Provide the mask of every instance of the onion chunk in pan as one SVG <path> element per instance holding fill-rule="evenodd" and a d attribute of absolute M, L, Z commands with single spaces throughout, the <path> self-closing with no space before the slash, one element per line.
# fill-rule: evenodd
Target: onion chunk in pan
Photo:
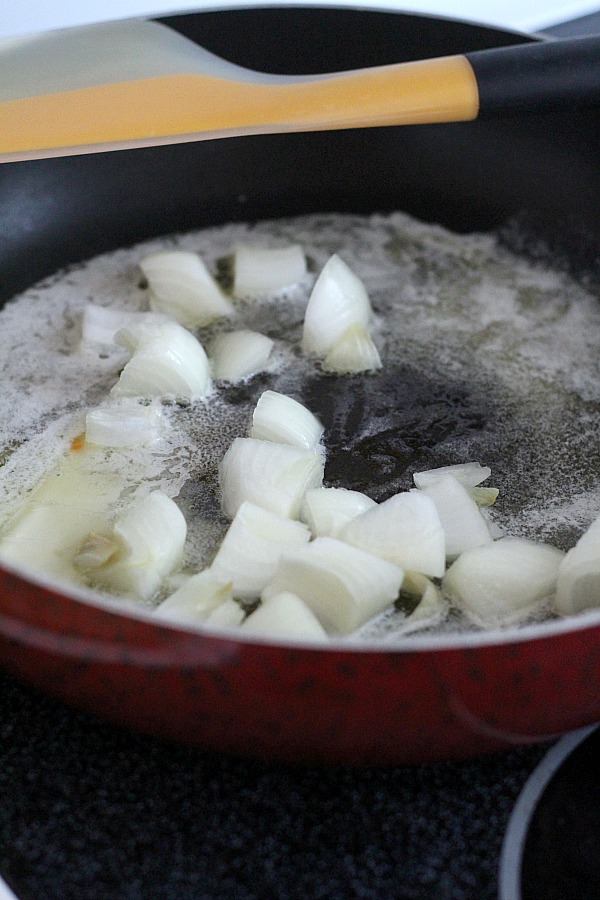
<path fill-rule="evenodd" d="M 465 550 L 488 543 L 492 540 L 487 522 L 466 488 L 450 473 L 423 489 L 422 493 L 433 501 L 437 509 L 445 534 L 447 559 L 452 560 Z"/>
<path fill-rule="evenodd" d="M 211 565 L 212 572 L 223 580 L 231 580 L 235 597 L 243 599 L 257 598 L 274 574 L 281 555 L 299 547 L 308 542 L 310 535 L 308 528 L 300 522 L 281 516 L 246 500 L 239 507 Z"/>
<path fill-rule="evenodd" d="M 329 487 L 321 487 L 307 491 L 302 508 L 300 517 L 309 527 L 314 536 L 322 536 L 339 537 L 341 533 L 347 524 L 362 513 L 376 506 L 376 502 L 361 492 L 343 488 Z"/>
<path fill-rule="evenodd" d="M 478 462 L 468 462 L 439 467 L 434 469 L 426 470 L 413 473 L 413 479 L 416 487 L 421 489 L 426 488 L 442 479 L 447 475 L 452 475 L 463 485 L 468 488 L 474 488 L 491 476 L 491 470 L 488 466 L 483 466 Z"/>
<path fill-rule="evenodd" d="M 298 244 L 282 248 L 262 248 L 239 245 L 234 252 L 234 277 L 233 292 L 235 297 L 242 299 L 250 299 L 269 295 L 303 281 L 306 276 L 306 258 L 303 250 Z"/>
<path fill-rule="evenodd" d="M 576 614 L 588 609 L 600 607 L 600 517 L 598 517 L 581 537 L 575 546 L 567 552 L 559 567 L 556 596 L 553 609 L 561 615 Z"/>
<path fill-rule="evenodd" d="M 293 638 L 322 643 L 327 640 L 327 634 L 317 618 L 306 603 L 296 595 L 289 592 L 282 592 L 265 599 L 261 604 L 243 623 L 244 632 L 258 637 Z"/>
<path fill-rule="evenodd" d="M 110 393 L 114 396 L 139 396 L 147 398 L 183 398 L 191 400 L 201 399 L 209 392 L 211 385 L 209 361 L 201 344 L 191 333 L 175 322 L 150 320 L 124 329 L 116 334 L 117 341 L 134 353 Z"/>
<path fill-rule="evenodd" d="M 333 538 L 319 537 L 300 549 L 282 557 L 274 576 L 263 592 L 263 601 L 282 592 L 289 592 L 298 596 L 309 606 L 326 631 L 346 636 L 395 601 L 398 595 L 404 574 L 401 568 L 380 558 Z"/>
<path fill-rule="evenodd" d="M 231 581 L 223 580 L 209 568 L 190 577 L 172 594 L 156 608 L 155 615 L 161 620 L 176 622 L 180 621 L 199 624 L 206 620 L 216 608 L 228 600 L 233 599 L 233 586 Z"/>
<path fill-rule="evenodd" d="M 121 402 L 100 405 L 86 414 L 86 442 L 100 446 L 118 448 L 142 446 L 156 441 L 161 436 L 162 418 L 160 409 L 156 404 L 144 405 L 125 397 Z"/>
<path fill-rule="evenodd" d="M 252 438 L 287 444 L 304 449 L 314 449 L 320 441 L 324 429 L 315 415 L 298 401 L 284 394 L 268 389 L 260 397 L 254 410 L 249 435 Z"/>
<path fill-rule="evenodd" d="M 302 346 L 305 352 L 322 357 L 326 355 L 349 327 L 356 325 L 366 327 L 369 323 L 372 313 L 370 301 L 365 286 L 338 255 L 333 255 L 323 268 L 315 284 L 305 312 Z"/>
<path fill-rule="evenodd" d="M 94 562 L 94 554 L 89 552 L 89 547 L 85 541 L 74 564 L 87 575 L 91 582 L 101 587 L 121 593 L 130 594 L 144 600 L 149 600 L 156 595 L 166 576 L 181 562 L 187 531 L 185 519 L 174 501 L 160 491 L 155 491 L 135 501 L 115 523 L 110 538 L 113 542 L 113 552 L 105 560 L 104 555 L 97 557 L 98 566 Z M 95 534 L 88 537 L 94 547 L 98 542 Z"/>
<path fill-rule="evenodd" d="M 233 307 L 196 253 L 180 250 L 166 250 L 154 253 L 141 260 L 140 267 L 148 282 L 151 294 L 150 306 L 155 311 L 168 314 L 183 326 L 192 328 L 204 326 L 217 319 L 229 316 L 233 313 Z"/>
<path fill-rule="evenodd" d="M 141 322 L 147 317 L 149 313 L 122 310 L 111 307 L 105 307 L 91 303 L 86 305 L 82 319 L 82 345 L 99 344 L 109 346 L 115 344 L 115 336 L 121 330 Z"/>
<path fill-rule="evenodd" d="M 522 621 L 536 611 L 555 591 L 560 563 L 564 556 L 562 551 L 554 547 L 520 538 L 506 538 L 464 551 L 447 571 L 443 581 L 444 589 L 474 623 L 484 628 L 512 625 Z"/>
<path fill-rule="evenodd" d="M 233 517 L 243 502 L 249 500 L 282 516 L 297 518 L 307 489 L 321 485 L 324 471 L 322 456 L 314 450 L 305 450 L 288 445 L 250 438 L 236 438 L 227 451 L 221 463 L 219 471 L 223 509 L 226 515 Z"/>
<path fill-rule="evenodd" d="M 210 347 L 210 357 L 212 368 L 212 374 L 215 379 L 235 383 L 249 378 L 256 374 L 265 370 L 269 364 L 274 342 L 265 335 L 258 332 L 246 329 L 223 333 L 217 336 Z"/>
<path fill-rule="evenodd" d="M 392 638 L 397 635 L 403 636 L 425 628 L 434 627 L 444 620 L 448 611 L 448 602 L 442 596 L 441 590 L 428 578 L 420 573 L 406 572 L 402 585 L 402 593 L 417 597 L 418 601 L 416 606 L 401 625 L 393 633 Z"/>
<path fill-rule="evenodd" d="M 366 326 L 355 324 L 348 327 L 333 344 L 325 356 L 322 364 L 325 371 L 334 372 L 340 374 L 353 374 L 381 369 L 382 365 L 380 354 Z"/>
<path fill-rule="evenodd" d="M 340 538 L 354 546 L 401 566 L 405 570 L 414 571 L 440 578 L 445 570 L 445 539 L 443 527 L 434 502 L 423 493 L 416 490 L 397 494 L 354 518 L 341 530 Z"/>

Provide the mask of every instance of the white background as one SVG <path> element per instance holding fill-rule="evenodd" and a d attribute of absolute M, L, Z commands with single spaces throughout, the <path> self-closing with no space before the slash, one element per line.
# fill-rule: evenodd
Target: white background
<path fill-rule="evenodd" d="M 0 0 L 0 37 L 10 37 L 41 30 L 129 17 L 158 15 L 163 13 L 242 6 L 277 5 L 277 0 L 172 0 L 72 0 L 12 0 Z M 294 5 L 357 6 L 437 14 L 527 31 L 536 31 L 557 23 L 600 10 L 600 0 L 294 0 Z"/>

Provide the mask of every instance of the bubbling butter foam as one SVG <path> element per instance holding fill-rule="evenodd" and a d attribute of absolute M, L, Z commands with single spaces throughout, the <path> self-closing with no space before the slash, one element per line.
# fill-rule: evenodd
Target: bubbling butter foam
<path fill-rule="evenodd" d="M 269 247 L 302 244 L 313 279 L 333 252 L 339 254 L 366 285 L 376 315 L 372 332 L 384 363 L 381 372 L 335 377 L 298 351 L 310 283 L 297 285 L 275 297 L 237 305 L 235 317 L 197 334 L 206 347 L 217 331 L 250 327 L 275 339 L 276 368 L 237 386 L 217 385 L 211 397 L 193 404 L 167 403 L 163 407 L 167 428 L 157 444 L 133 450 L 97 450 L 98 462 L 122 478 L 125 488 L 112 513 L 134 494 L 158 488 L 177 500 L 190 527 L 183 569 L 190 572 L 209 564 L 227 525 L 220 511 L 216 475 L 218 463 L 234 437 L 246 434 L 256 400 L 266 388 L 289 394 L 307 405 L 323 421 L 328 455 L 325 483 L 364 491 L 378 501 L 411 486 L 413 471 L 476 459 L 491 467 L 500 495 L 491 516 L 506 533 L 547 541 L 567 550 L 600 511 L 600 391 L 598 379 L 600 352 L 600 308 L 597 297 L 563 273 L 511 253 L 492 235 L 458 235 L 399 213 L 385 216 L 319 215 L 253 224 L 234 224 L 156 240 L 103 255 L 52 276 L 14 299 L 0 314 L 0 354 L 4 370 L 0 407 L 0 528 L 5 534 L 42 478 L 68 453 L 72 439 L 84 430 L 85 412 L 106 398 L 128 357 L 122 348 L 80 345 L 82 313 L 87 303 L 133 311 L 148 310 L 148 295 L 137 264 L 145 254 L 168 247 L 196 251 L 215 274 L 238 243 Z M 392 611 L 361 633 L 369 638 L 394 631 Z"/>

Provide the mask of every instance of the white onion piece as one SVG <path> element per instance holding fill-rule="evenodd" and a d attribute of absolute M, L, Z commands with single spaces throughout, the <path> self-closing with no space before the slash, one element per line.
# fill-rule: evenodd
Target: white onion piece
<path fill-rule="evenodd" d="M 91 573 L 94 584 L 110 590 L 132 595 L 148 601 L 157 593 L 164 579 L 181 560 L 186 536 L 186 522 L 177 505 L 167 495 L 157 490 L 136 501 L 115 523 L 113 533 L 118 548 L 114 556 L 105 564 L 100 566 Z"/>
<path fill-rule="evenodd" d="M 574 614 L 600 606 L 600 516 L 591 525 L 578 541 L 574 547 L 569 550 L 559 566 L 556 596 L 553 605 L 554 610 L 561 615 Z"/>
<path fill-rule="evenodd" d="M 367 326 L 372 312 L 370 302 L 364 285 L 339 256 L 333 255 L 325 265 L 315 284 L 306 309 L 302 341 L 302 347 L 305 352 L 319 356 L 325 356 L 336 342 L 351 325 Z"/>
<path fill-rule="evenodd" d="M 172 594 L 157 607 L 154 612 L 155 617 L 163 621 L 200 623 L 207 619 L 214 609 L 233 597 L 233 590 L 231 581 L 224 581 L 208 568 L 190 577 Z"/>
<path fill-rule="evenodd" d="M 492 538 L 486 521 L 474 500 L 470 496 L 468 490 L 452 475 L 446 475 L 421 491 L 423 494 L 431 498 L 435 504 L 441 520 L 446 539 L 446 558 L 451 560 L 466 550 L 490 542 Z"/>
<path fill-rule="evenodd" d="M 432 469 L 413 473 L 414 482 L 417 488 L 424 489 L 435 483 L 447 475 L 452 475 L 464 486 L 468 488 L 473 488 L 480 484 L 491 475 L 491 470 L 488 466 L 483 466 L 478 462 L 470 462 L 465 463 L 443 466 Z"/>
<path fill-rule="evenodd" d="M 228 599 L 223 603 L 216 607 L 207 617 L 204 623 L 204 628 L 229 628 L 236 627 L 242 624 L 246 614 L 243 608 L 233 599 Z"/>
<path fill-rule="evenodd" d="M 307 491 L 302 508 L 300 517 L 308 526 L 314 536 L 323 536 L 338 537 L 345 526 L 352 520 L 364 512 L 376 506 L 375 502 L 363 493 L 343 488 L 332 488 L 317 488 Z"/>
<path fill-rule="evenodd" d="M 340 533 L 340 538 L 350 544 L 396 564 L 407 570 L 418 572 L 435 577 L 442 577 L 445 567 L 445 540 L 443 527 L 434 502 L 422 492 L 411 491 L 397 494 L 368 510 L 350 521 Z"/>
<path fill-rule="evenodd" d="M 479 507 L 488 507 L 493 505 L 496 501 L 499 494 L 499 489 L 492 487 L 483 487 L 478 486 L 468 489 L 469 494 Z"/>
<path fill-rule="evenodd" d="M 316 416 L 300 403 L 291 397 L 268 389 L 260 397 L 254 410 L 249 435 L 252 438 L 286 444 L 305 449 L 314 449 L 319 442 L 324 430 Z"/>
<path fill-rule="evenodd" d="M 291 551 L 308 542 L 310 535 L 308 528 L 302 523 L 281 516 L 245 500 L 238 509 L 211 565 L 211 571 L 223 580 L 232 580 L 234 597 L 248 599 L 259 597 L 263 589 L 273 576 L 282 553 Z"/>
<path fill-rule="evenodd" d="M 575 545 L 593 552 L 597 549 L 600 543 L 600 516 L 593 521 Z"/>
<path fill-rule="evenodd" d="M 419 573 L 406 572 L 402 585 L 402 592 L 419 598 L 418 604 L 399 627 L 394 630 L 394 635 L 406 635 L 415 631 L 439 625 L 445 618 L 448 612 L 448 604 L 443 598 L 440 590 L 430 579 Z"/>
<path fill-rule="evenodd" d="M 327 537 L 319 537 L 293 553 L 282 556 L 275 575 L 263 592 L 263 600 L 283 592 L 290 592 L 301 598 L 310 608 L 327 631 L 344 635 L 353 631 L 397 599 L 403 577 L 403 571 L 399 567 L 338 540 Z"/>
<path fill-rule="evenodd" d="M 27 500 L 18 518 L 11 523 L 7 532 L 0 541 L 0 556 L 3 560 L 28 567 L 49 574 L 67 578 L 81 584 L 79 572 L 73 562 L 87 534 L 102 531 L 109 506 L 117 500 L 124 486 L 121 478 L 94 465 L 89 454 L 84 451 L 67 456 L 57 469 L 51 472 Z"/>
<path fill-rule="evenodd" d="M 406 571 L 402 585 L 402 593 L 414 598 L 421 600 L 426 597 L 441 596 L 440 591 L 430 578 L 418 572 L 410 571 Z"/>
<path fill-rule="evenodd" d="M 480 509 L 482 516 L 486 522 L 491 539 L 496 540 L 506 536 L 505 530 L 496 522 L 490 517 L 488 508 L 481 505 Z"/>
<path fill-rule="evenodd" d="M 306 275 L 306 257 L 300 245 L 293 245 L 283 248 L 261 248 L 241 245 L 236 248 L 234 255 L 234 275 L 233 294 L 239 298 L 253 298 L 271 294 L 302 281 Z"/>
<path fill-rule="evenodd" d="M 114 537 L 110 537 L 106 535 L 94 532 L 90 532 L 74 560 L 74 565 L 77 570 L 84 574 L 88 574 L 108 563 L 118 550 L 118 544 Z"/>
<path fill-rule="evenodd" d="M 236 438 L 226 453 L 219 467 L 219 475 L 222 497 L 222 504 L 225 514 L 232 518 L 246 499 L 284 517 L 296 518 L 307 490 L 322 484 L 324 466 L 321 455 L 313 450 L 305 450 L 287 445 L 247 438 Z"/>
<path fill-rule="evenodd" d="M 563 552 L 551 546 L 519 538 L 506 537 L 492 543 L 470 549 L 461 554 L 448 570 L 443 581 L 443 588 L 472 621 L 485 628 L 516 624 L 531 615 L 555 590 L 560 562 L 564 556 Z"/>
<path fill-rule="evenodd" d="M 162 413 L 157 405 L 143 405 L 125 398 L 122 402 L 102 405 L 88 412 L 86 416 L 86 442 L 100 446 L 119 448 L 141 446 L 154 442 L 161 436 Z"/>
<path fill-rule="evenodd" d="M 600 557 L 572 558 L 567 565 L 559 574 L 556 597 L 553 604 L 553 610 L 560 615 L 571 615 L 600 607 Z"/>
<path fill-rule="evenodd" d="M 323 361 L 323 368 L 327 371 L 343 374 L 352 374 L 379 369 L 382 365 L 379 352 L 367 328 L 363 325 L 355 324 L 348 327 L 329 349 Z"/>
<path fill-rule="evenodd" d="M 196 400 L 206 396 L 211 386 L 209 362 L 203 347 L 193 335 L 175 322 L 161 322 L 155 326 L 149 323 L 120 331 L 117 335 L 117 340 L 133 351 L 133 355 L 122 371 L 119 380 L 111 390 L 113 396 L 138 396 L 150 398 L 165 398 L 172 397 Z"/>
<path fill-rule="evenodd" d="M 243 623 L 243 629 L 245 633 L 255 635 L 259 637 L 272 637 L 282 639 L 299 639 L 322 643 L 327 641 L 327 635 L 324 629 L 308 605 L 296 595 L 289 592 L 281 592 L 270 597 L 261 604 Z"/>
<path fill-rule="evenodd" d="M 154 310 L 168 314 L 185 327 L 201 327 L 219 318 L 231 315 L 234 309 L 198 255 L 192 252 L 179 250 L 166 250 L 151 254 L 142 260 L 139 265 L 147 280 L 151 291 L 150 307 Z"/>
<path fill-rule="evenodd" d="M 103 307 L 90 303 L 84 309 L 82 321 L 82 341 L 86 343 L 108 345 L 114 344 L 117 332 L 125 328 L 134 326 L 145 318 L 149 314 L 141 312 L 130 312 L 112 308 Z"/>
<path fill-rule="evenodd" d="M 210 349 L 210 355 L 213 377 L 218 380 L 237 382 L 254 375 L 265 370 L 269 362 L 273 346 L 273 341 L 265 335 L 249 330 L 239 330 L 218 335 L 214 340 Z"/>
<path fill-rule="evenodd" d="M 157 313 L 141 313 L 139 317 L 122 327 L 115 335 L 115 342 L 124 347 L 132 354 L 149 346 L 153 346 L 158 342 L 167 343 L 182 332 L 189 334 L 184 328 L 167 316 Z"/>

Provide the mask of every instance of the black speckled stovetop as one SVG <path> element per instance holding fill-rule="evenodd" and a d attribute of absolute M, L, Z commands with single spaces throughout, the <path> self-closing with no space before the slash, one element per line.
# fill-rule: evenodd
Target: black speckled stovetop
<path fill-rule="evenodd" d="M 226 757 L 130 734 L 50 699 L 4 675 L 0 675 L 0 872 L 21 900 L 185 900 L 189 898 L 257 898 L 393 898 L 445 900 L 496 898 L 500 849 L 509 816 L 520 789 L 548 746 L 523 748 L 481 759 L 408 768 L 361 769 L 302 767 Z"/>

